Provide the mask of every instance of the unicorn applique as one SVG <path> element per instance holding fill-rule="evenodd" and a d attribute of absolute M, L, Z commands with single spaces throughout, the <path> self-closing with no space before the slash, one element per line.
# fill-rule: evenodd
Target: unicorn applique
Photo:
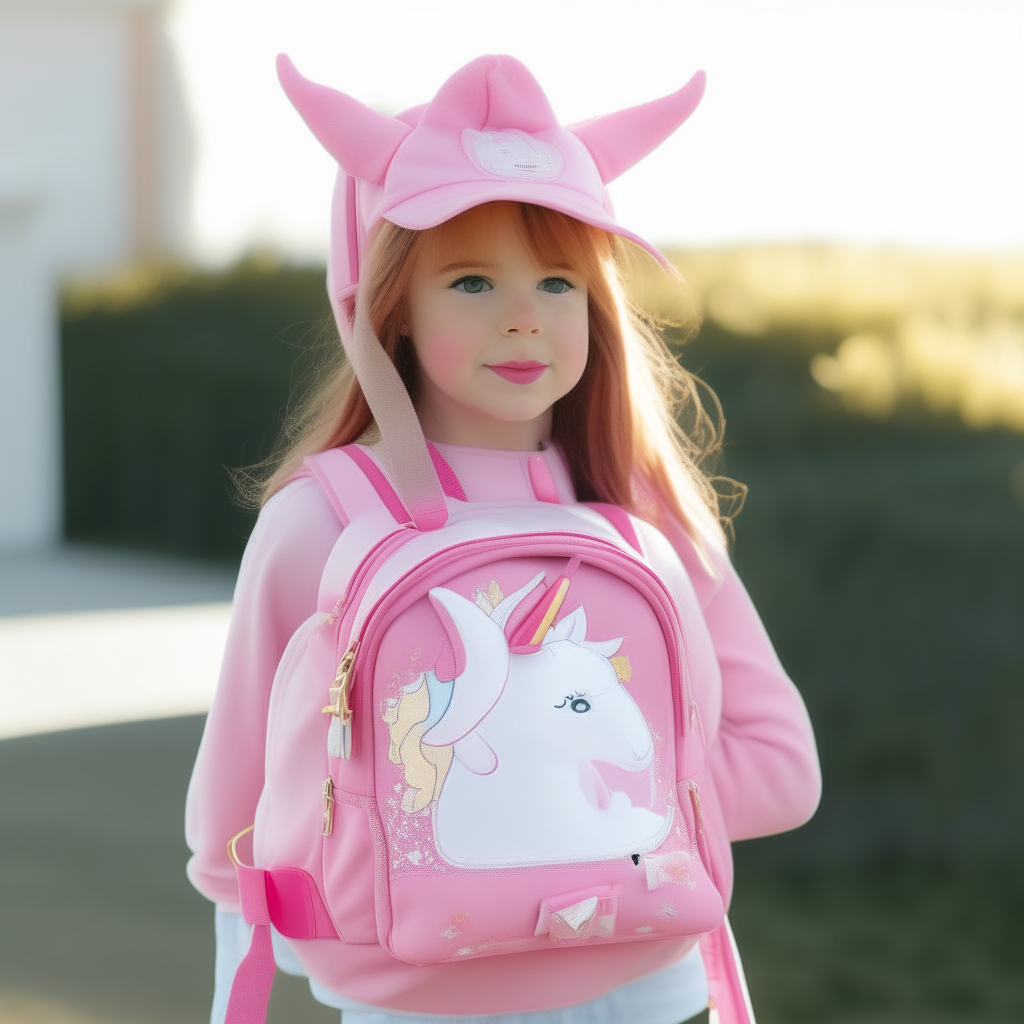
<path fill-rule="evenodd" d="M 587 640 L 587 616 L 582 605 L 554 623 L 571 581 L 565 575 L 545 589 L 543 572 L 506 598 L 495 581 L 473 601 L 441 586 L 428 592 L 455 654 L 455 671 L 435 668 L 421 674 L 383 714 L 391 736 L 390 760 L 403 766 L 407 785 L 402 809 L 412 814 L 433 803 L 435 841 L 440 856 L 453 865 L 479 868 L 601 860 L 646 853 L 660 846 L 671 828 L 671 808 L 664 814 L 634 804 L 626 793 L 608 788 L 595 765 L 603 762 L 629 773 L 649 773 L 655 751 L 649 726 L 622 681 L 629 678 L 629 661 L 617 653 L 624 639 Z M 532 606 L 525 619 L 519 613 Z"/>

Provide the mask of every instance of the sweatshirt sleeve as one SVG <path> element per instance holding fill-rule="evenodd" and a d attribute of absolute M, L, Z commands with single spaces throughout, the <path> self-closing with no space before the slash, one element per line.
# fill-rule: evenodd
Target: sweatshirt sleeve
<path fill-rule="evenodd" d="M 252 824 L 263 783 L 267 716 L 271 687 L 278 662 L 292 634 L 316 609 L 319 581 L 329 553 L 341 530 L 341 523 L 318 484 L 306 477 L 291 482 L 265 504 L 245 550 L 236 586 L 230 625 L 219 680 L 208 716 L 186 798 L 186 840 L 193 854 L 186 870 L 194 886 L 208 898 L 230 907 L 238 904 L 235 872 L 226 855 L 226 844 L 233 835 Z"/>
<path fill-rule="evenodd" d="M 747 592 L 724 551 L 710 553 L 721 579 L 704 603 L 704 615 L 720 668 L 722 681 L 722 706 L 718 731 L 709 749 L 709 766 L 719 796 L 729 839 L 733 841 L 778 833 L 798 827 L 812 817 L 821 796 L 821 775 L 811 724 L 803 700 L 781 664 Z"/>

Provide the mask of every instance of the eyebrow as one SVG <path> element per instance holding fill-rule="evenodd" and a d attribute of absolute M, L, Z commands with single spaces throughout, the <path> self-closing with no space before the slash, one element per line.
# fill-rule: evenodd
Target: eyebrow
<path fill-rule="evenodd" d="M 493 270 L 497 265 L 488 261 L 462 260 L 451 262 L 436 270 L 437 275 L 446 274 L 456 270 L 471 269 Z"/>
<path fill-rule="evenodd" d="M 483 260 L 478 261 L 470 260 L 459 260 L 448 263 L 435 271 L 438 276 L 455 271 L 467 269 L 494 270 L 498 264 Z M 567 264 L 560 263 L 548 268 L 552 270 L 573 273 L 577 271 Z"/>

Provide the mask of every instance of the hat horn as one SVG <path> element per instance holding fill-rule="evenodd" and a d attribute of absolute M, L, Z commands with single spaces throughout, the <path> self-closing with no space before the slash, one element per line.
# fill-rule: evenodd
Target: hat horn
<path fill-rule="evenodd" d="M 594 159 L 602 180 L 606 184 L 615 179 L 653 150 L 679 127 L 695 109 L 704 93 L 706 78 L 704 71 L 698 71 L 681 89 L 667 96 L 573 126 L 570 130 L 584 143 Z"/>
<path fill-rule="evenodd" d="M 373 184 L 382 184 L 389 164 L 399 145 L 412 130 L 411 126 L 375 111 L 343 93 L 311 81 L 302 76 L 288 56 L 282 53 L 277 56 L 277 71 L 282 87 L 297 110 L 313 133 L 348 174 Z"/>

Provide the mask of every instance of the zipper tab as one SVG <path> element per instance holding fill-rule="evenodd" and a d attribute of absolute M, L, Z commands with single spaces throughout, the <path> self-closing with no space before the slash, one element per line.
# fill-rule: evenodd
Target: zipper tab
<path fill-rule="evenodd" d="M 329 776 L 324 781 L 322 785 L 322 823 L 321 834 L 324 836 L 330 836 L 333 830 L 334 812 L 333 779 Z"/>
<path fill-rule="evenodd" d="M 352 711 L 349 700 L 350 691 L 355 658 L 359 643 L 359 639 L 352 641 L 339 662 L 334 682 L 329 691 L 329 697 L 332 703 L 322 709 L 322 714 L 331 714 L 338 718 L 343 725 L 347 725 L 352 717 Z"/>
<path fill-rule="evenodd" d="M 344 596 L 339 597 L 333 608 L 327 617 L 327 625 L 332 626 L 344 607 Z"/>
<path fill-rule="evenodd" d="M 707 872 L 714 882 L 704 825 L 699 789 L 696 782 L 691 781 L 689 785 L 689 793 L 694 815 L 694 820 L 697 846 Z"/>

